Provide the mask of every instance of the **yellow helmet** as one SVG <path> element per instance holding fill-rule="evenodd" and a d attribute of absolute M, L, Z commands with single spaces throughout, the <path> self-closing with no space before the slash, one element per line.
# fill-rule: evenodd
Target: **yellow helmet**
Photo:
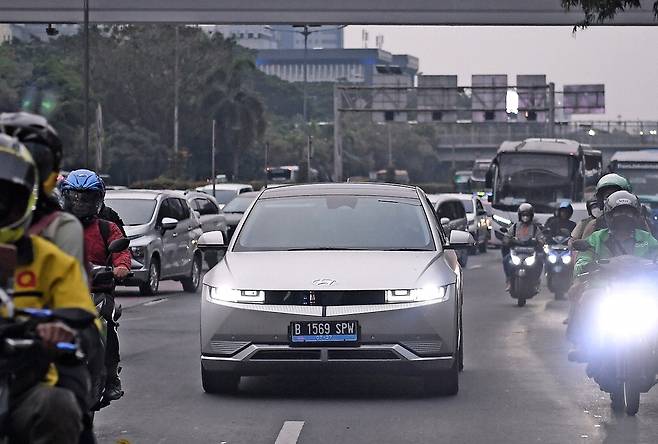
<path fill-rule="evenodd" d="M 39 185 L 36 166 L 27 148 L 16 139 L 5 134 L 0 134 L 0 243 L 13 243 L 23 237 L 31 221 L 31 217 L 37 201 Z"/>

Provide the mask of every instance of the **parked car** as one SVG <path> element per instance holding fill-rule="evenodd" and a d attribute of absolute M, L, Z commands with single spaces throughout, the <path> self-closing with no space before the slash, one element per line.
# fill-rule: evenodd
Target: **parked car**
<path fill-rule="evenodd" d="M 221 210 L 229 202 L 239 195 L 248 192 L 254 192 L 252 185 L 247 184 L 229 183 L 217 183 L 215 186 L 214 196 L 213 193 L 213 186 L 212 184 L 199 187 L 196 190 L 213 196 L 216 200 Z"/>
<path fill-rule="evenodd" d="M 223 210 L 226 221 L 227 229 L 226 239 L 230 240 L 244 214 L 256 198 L 261 192 L 247 192 L 242 194 L 234 199 L 225 206 Z"/>
<path fill-rule="evenodd" d="M 475 240 L 475 246 L 474 250 L 483 253 L 487 252 L 487 246 L 490 235 L 487 213 L 481 201 L 477 196 L 469 194 L 460 194 L 459 197 L 465 209 L 468 225 L 468 230 Z"/>
<path fill-rule="evenodd" d="M 449 234 L 453 230 L 464 231 L 468 231 L 468 225 L 466 211 L 463 203 L 461 199 L 461 194 L 451 193 L 446 193 L 442 194 L 427 195 L 433 206 L 440 221 L 445 231 Z M 458 255 L 459 261 L 462 267 L 466 267 L 468 260 L 468 250 L 459 250 Z"/>
<path fill-rule="evenodd" d="M 196 212 L 201 224 L 202 232 L 217 231 L 222 231 L 227 237 L 227 226 L 225 217 L 223 212 L 220 208 L 215 198 L 205 193 L 194 191 L 186 191 L 185 196 L 191 208 Z M 204 254 L 204 258 L 209 268 L 214 267 L 219 260 L 219 256 L 217 252 L 208 252 Z"/>
<path fill-rule="evenodd" d="M 423 376 L 427 393 L 456 395 L 463 354 L 462 305 L 463 276 L 454 250 L 472 246 L 470 234 L 454 230 L 447 238 L 429 202 L 420 188 L 400 185 L 340 183 L 331 184 L 295 185 L 264 190 L 247 212 L 227 247 L 221 232 L 206 233 L 198 240 L 201 249 L 227 249 L 225 259 L 204 276 L 201 310 L 201 374 L 204 391 L 212 393 L 236 391 L 242 376 L 305 373 L 393 373 Z"/>
<path fill-rule="evenodd" d="M 202 254 L 195 244 L 202 233 L 201 222 L 191 208 L 184 193 L 172 191 L 138 190 L 126 190 L 124 191 L 108 191 L 105 198 L 106 204 L 118 212 L 125 224 L 125 231 L 131 241 L 130 247 L 133 258 L 132 270 L 134 277 L 127 280 L 126 285 L 138 285 L 142 295 L 152 295 L 157 294 L 160 280 L 176 280 L 181 282 L 185 291 L 196 292 L 201 278 Z"/>

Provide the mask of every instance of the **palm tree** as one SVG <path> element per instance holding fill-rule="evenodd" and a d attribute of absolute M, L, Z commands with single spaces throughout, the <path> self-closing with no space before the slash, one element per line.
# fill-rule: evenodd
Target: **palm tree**
<path fill-rule="evenodd" d="M 257 96 L 243 87 L 246 72 L 256 69 L 252 62 L 245 60 L 241 60 L 234 63 L 227 71 L 221 68 L 210 75 L 206 83 L 209 87 L 203 102 L 204 106 L 217 122 L 218 138 L 219 146 L 227 150 L 231 154 L 233 180 L 237 179 L 239 172 L 240 161 L 242 153 L 256 142 L 262 138 L 266 128 L 266 123 L 263 103 Z"/>

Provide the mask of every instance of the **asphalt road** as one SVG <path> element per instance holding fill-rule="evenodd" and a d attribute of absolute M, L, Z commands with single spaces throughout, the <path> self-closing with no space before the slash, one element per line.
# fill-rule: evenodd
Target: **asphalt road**
<path fill-rule="evenodd" d="M 507 443 L 654 443 L 658 441 L 658 388 L 642 397 L 641 412 L 634 418 L 612 415 L 607 396 L 585 375 L 584 366 L 567 362 L 568 344 L 564 337 L 567 303 L 554 301 L 546 290 L 519 309 L 505 292 L 498 250 L 486 255 L 471 257 L 467 273 L 464 313 L 465 335 L 465 371 L 461 374 L 459 395 L 450 398 L 428 397 L 422 391 L 420 381 L 414 378 L 375 377 L 299 377 L 243 378 L 240 395 L 232 396 L 205 395 L 201 388 L 199 356 L 199 295 L 179 292 L 180 284 L 163 283 L 164 292 L 157 298 L 121 297 L 125 308 L 120 329 L 126 396 L 96 416 L 97 433 L 100 443 L 114 443 L 123 439 L 131 443 L 291 444 L 296 443 Z"/>

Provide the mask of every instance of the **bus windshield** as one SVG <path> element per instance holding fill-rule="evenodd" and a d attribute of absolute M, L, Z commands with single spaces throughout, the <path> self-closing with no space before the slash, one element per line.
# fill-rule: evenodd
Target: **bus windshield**
<path fill-rule="evenodd" d="M 498 176 L 495 184 L 494 207 L 514 212 L 522 202 L 532 203 L 538 212 L 553 212 L 555 202 L 565 200 L 578 200 L 575 191 L 573 176 L 576 169 L 576 160 L 571 156 L 552 154 L 528 153 L 503 153 L 498 158 Z"/>
<path fill-rule="evenodd" d="M 645 168 L 625 168 L 621 164 L 617 170 L 617 173 L 628 179 L 632 186 L 634 193 L 640 195 L 658 195 L 658 164 L 647 164 Z"/>

